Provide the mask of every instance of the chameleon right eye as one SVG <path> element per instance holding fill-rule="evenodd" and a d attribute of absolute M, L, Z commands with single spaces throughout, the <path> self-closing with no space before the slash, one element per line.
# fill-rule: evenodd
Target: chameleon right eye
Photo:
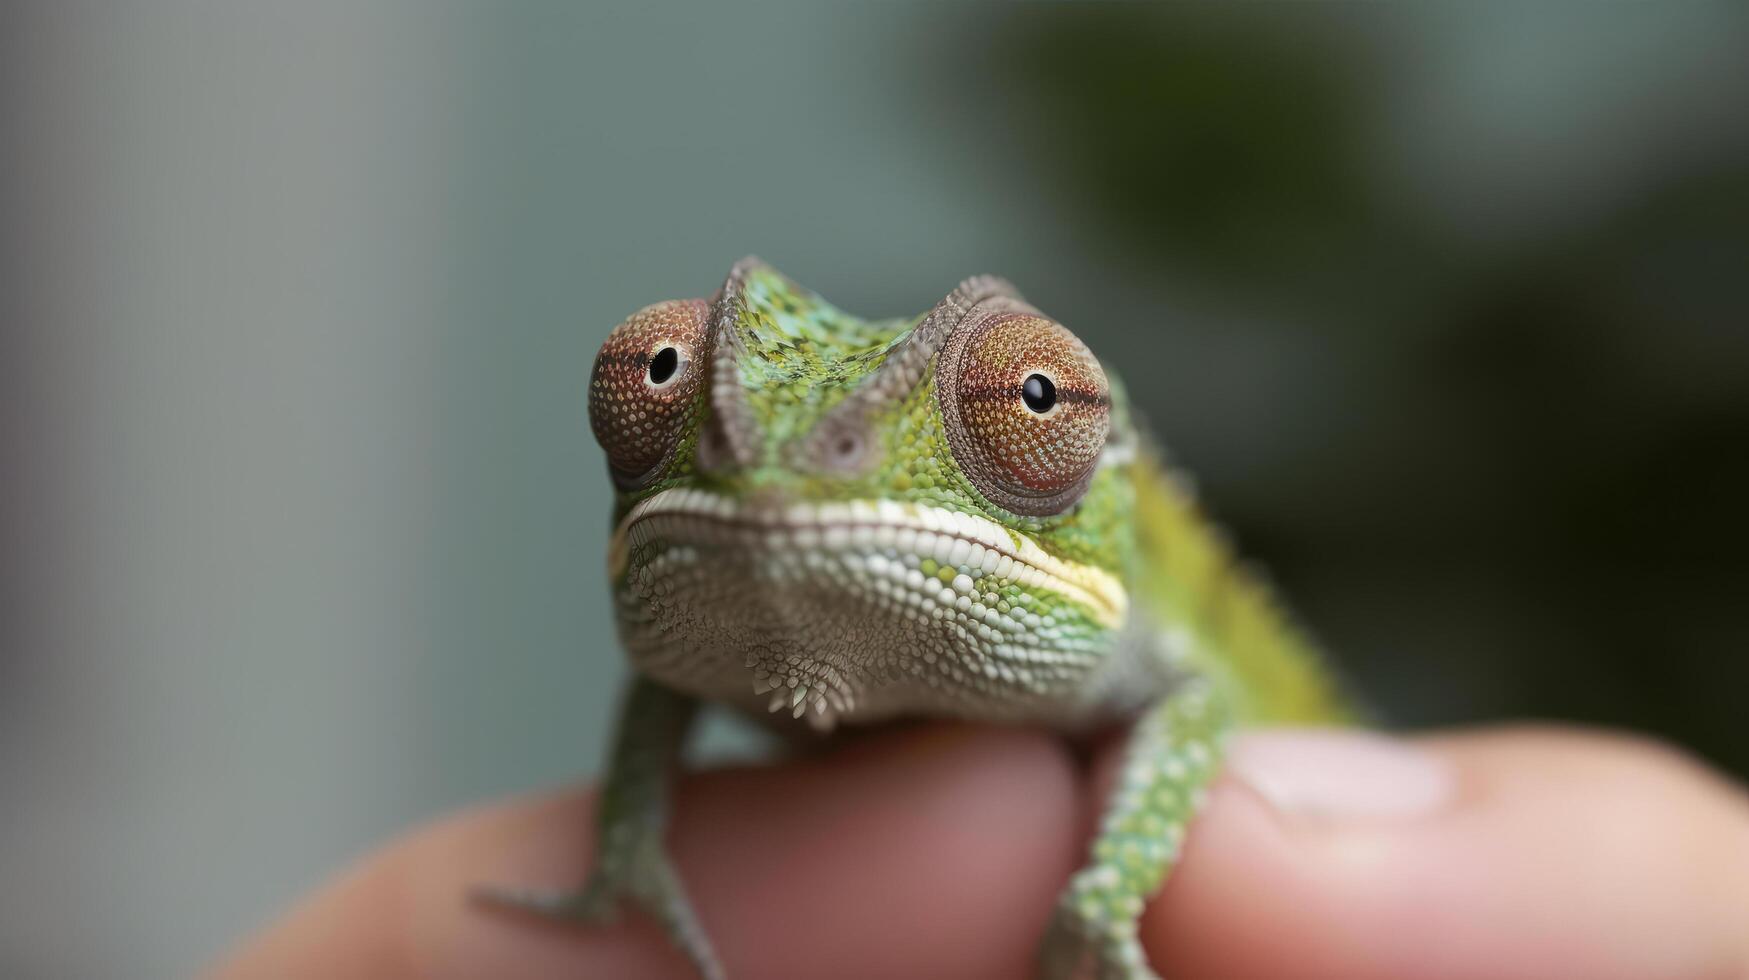
<path fill-rule="evenodd" d="M 588 405 L 591 429 L 608 457 L 610 471 L 621 488 L 632 488 L 653 478 L 669 462 L 695 414 L 709 335 L 709 304 L 704 299 L 659 303 L 636 312 L 612 331 L 596 356 L 591 378 Z"/>

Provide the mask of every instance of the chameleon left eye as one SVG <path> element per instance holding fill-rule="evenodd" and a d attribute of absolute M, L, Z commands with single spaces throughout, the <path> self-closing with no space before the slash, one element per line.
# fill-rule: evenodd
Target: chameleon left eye
<path fill-rule="evenodd" d="M 1087 347 L 1063 326 L 1032 313 L 1006 312 L 957 329 L 944 352 L 938 390 L 954 456 L 978 491 L 995 504 L 1020 515 L 1043 516 L 1063 512 L 1077 501 L 1090 480 L 1108 435 L 1110 398 L 1107 377 Z"/>
<path fill-rule="evenodd" d="M 681 441 L 696 413 L 702 373 L 698 358 L 707 349 L 709 306 L 703 299 L 655 304 L 634 314 L 612 331 L 596 357 L 589 390 L 589 414 L 592 431 L 607 455 L 611 473 L 623 488 L 638 486 L 659 472 Z"/>

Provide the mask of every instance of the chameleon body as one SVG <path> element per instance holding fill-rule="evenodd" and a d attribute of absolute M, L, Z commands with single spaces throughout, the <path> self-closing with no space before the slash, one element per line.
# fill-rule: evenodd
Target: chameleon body
<path fill-rule="evenodd" d="M 707 979 L 725 976 L 663 845 L 671 781 L 695 705 L 714 701 L 817 730 L 915 715 L 1046 726 L 1072 735 L 1132 721 L 1123 763 L 1084 867 L 1066 886 L 1038 956 L 1039 976 L 1149 977 L 1136 920 L 1169 871 L 1230 730 L 1249 723 L 1340 723 L 1350 711 L 1308 640 L 1234 555 L 1131 413 L 1123 390 L 1080 341 L 997 278 L 969 278 L 921 318 L 869 321 L 846 315 L 751 257 L 736 264 L 714 298 L 654 304 L 617 326 L 598 355 L 590 386 L 590 419 L 618 491 L 609 564 L 620 635 L 635 669 L 601 797 L 596 867 L 578 893 L 490 892 L 495 901 L 599 922 L 627 901 L 654 915 Z"/>

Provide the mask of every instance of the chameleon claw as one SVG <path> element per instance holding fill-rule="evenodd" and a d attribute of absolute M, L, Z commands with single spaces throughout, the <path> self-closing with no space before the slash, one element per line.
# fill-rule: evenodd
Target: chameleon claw
<path fill-rule="evenodd" d="M 581 890 L 531 889 L 500 886 L 475 886 L 469 892 L 470 901 L 482 907 L 516 913 L 531 914 L 555 920 L 581 922 L 589 924 L 610 924 L 618 919 L 617 903 L 599 889 L 587 888 Z"/>

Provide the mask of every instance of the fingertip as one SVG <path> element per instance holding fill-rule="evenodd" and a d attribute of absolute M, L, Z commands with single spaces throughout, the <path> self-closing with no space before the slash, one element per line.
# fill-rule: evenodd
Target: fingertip
<path fill-rule="evenodd" d="M 1749 862 L 1730 856 L 1747 834 L 1739 795 L 1703 769 L 1655 747 L 1571 733 L 1523 731 L 1386 743 L 1358 734 L 1348 750 L 1277 755 L 1298 768 L 1273 773 L 1285 787 L 1240 764 L 1214 790 L 1188 841 L 1181 865 L 1143 918 L 1144 939 L 1163 973 L 1182 977 L 1508 978 L 1558 975 L 1615 978 L 1728 976 L 1743 963 L 1741 916 L 1749 889 Z M 1380 763 L 1379 750 L 1387 756 L 1413 752 L 1454 777 L 1450 793 L 1367 785 L 1356 769 L 1382 774 L 1405 760 Z M 1316 741 L 1324 736 L 1295 735 L 1265 737 Z M 1416 782 L 1410 769 L 1401 769 L 1397 782 Z"/>

